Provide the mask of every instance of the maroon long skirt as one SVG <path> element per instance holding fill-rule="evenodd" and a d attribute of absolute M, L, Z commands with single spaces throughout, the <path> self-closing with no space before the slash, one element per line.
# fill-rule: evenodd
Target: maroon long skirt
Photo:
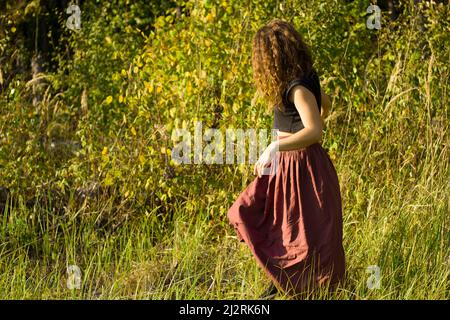
<path fill-rule="evenodd" d="M 274 283 L 280 288 L 291 294 L 309 293 L 320 286 L 334 287 L 345 275 L 345 258 L 342 243 L 342 202 L 337 174 L 327 152 L 319 142 L 302 149 L 277 153 L 278 169 L 271 174 L 255 178 L 240 195 L 228 211 L 228 219 L 235 229 L 239 240 L 246 243 L 259 264 Z"/>

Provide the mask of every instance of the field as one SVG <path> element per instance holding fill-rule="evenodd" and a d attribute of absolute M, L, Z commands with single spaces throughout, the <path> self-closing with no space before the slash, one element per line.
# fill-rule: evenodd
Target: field
<path fill-rule="evenodd" d="M 30 65 L 37 47 L 24 30 L 33 29 L 35 18 L 47 9 L 44 1 L 32 7 L 10 1 L 0 15 L 0 297 L 4 299 L 257 299 L 269 283 L 244 244 L 239 243 L 225 216 L 229 207 L 253 177 L 251 165 L 175 164 L 169 155 L 175 143 L 171 132 L 178 127 L 193 131 L 196 120 L 211 128 L 271 128 L 272 117 L 261 100 L 254 97 L 250 58 L 252 36 L 258 28 L 275 16 L 292 22 L 310 46 L 323 87 L 332 97 L 333 107 L 326 121 L 323 142 L 337 170 L 343 202 L 344 240 L 348 276 L 334 294 L 317 293 L 310 299 L 450 299 L 449 135 L 449 23 L 448 4 L 427 1 L 414 5 L 414 1 L 403 1 L 400 15 L 392 21 L 383 10 L 380 30 L 366 28 L 368 1 L 266 1 L 252 0 L 152 2 L 117 0 L 101 6 L 88 1 L 81 4 L 81 29 L 75 31 L 65 28 L 66 12 L 55 18 L 60 26 L 58 40 L 37 72 Z M 380 274 L 378 286 L 373 287 L 376 269 Z M 281 294 L 277 299 L 291 299 Z"/>

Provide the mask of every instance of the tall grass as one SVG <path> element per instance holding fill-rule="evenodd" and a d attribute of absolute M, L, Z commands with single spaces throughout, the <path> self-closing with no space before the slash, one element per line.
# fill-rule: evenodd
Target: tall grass
<path fill-rule="evenodd" d="M 0 297 L 10 299 L 39 298 L 116 299 L 256 299 L 264 290 L 269 282 L 254 261 L 245 245 L 238 242 L 232 230 L 222 219 L 212 221 L 207 214 L 209 207 L 185 209 L 181 202 L 174 211 L 173 228 L 156 236 L 149 217 L 143 217 L 124 225 L 112 233 L 102 234 L 97 226 L 95 219 L 84 219 L 81 224 L 66 219 L 62 222 L 53 217 L 45 225 L 37 220 L 35 228 L 25 227 L 37 209 L 21 207 L 7 208 L 2 217 L 2 242 L 0 254 Z M 367 193 L 367 206 L 364 211 L 349 214 L 352 204 L 345 200 L 344 221 L 344 245 L 347 259 L 348 277 L 333 295 L 321 293 L 310 298 L 353 299 L 449 299 L 449 286 L 448 177 L 445 173 L 448 165 L 443 161 L 429 163 L 424 169 L 438 172 L 433 178 L 422 176 L 414 183 L 384 183 L 355 187 Z M 68 289 L 66 282 L 68 278 L 67 265 L 79 265 L 82 272 L 82 285 L 80 289 Z M 380 289 L 367 289 L 368 265 L 378 265 L 381 271 Z M 355 185 L 352 170 L 338 167 L 342 185 Z M 103 214 L 102 208 L 95 216 Z M 50 226 L 58 226 L 57 231 Z"/>
<path fill-rule="evenodd" d="M 328 150 L 338 173 L 343 202 L 344 240 L 348 276 L 334 293 L 317 292 L 311 299 L 449 299 L 450 256 L 449 195 L 448 51 L 444 22 L 432 15 L 428 33 L 417 35 L 417 20 L 405 18 L 380 31 L 371 39 L 369 32 L 350 28 L 347 41 L 331 56 L 329 50 L 336 40 L 330 30 L 314 24 L 319 13 L 325 27 L 340 25 L 339 14 L 331 17 L 331 12 L 345 11 L 336 0 L 329 6 L 318 6 L 319 1 L 313 1 L 318 10 L 299 4 L 297 9 L 305 12 L 302 27 L 311 38 L 331 40 L 314 43 L 319 69 L 323 70 L 324 87 L 333 95 L 333 108 L 327 120 L 323 143 Z M 144 149 L 162 136 L 141 137 L 138 132 L 129 145 L 119 146 L 120 152 L 105 161 L 106 165 L 123 169 L 118 181 L 132 190 L 128 196 L 119 185 L 110 185 L 108 191 L 79 202 L 74 189 L 64 202 L 50 191 L 31 202 L 15 189 L 0 214 L 0 298 L 15 299 L 255 299 L 265 290 L 269 282 L 246 246 L 238 241 L 226 218 L 226 210 L 252 178 L 250 167 L 200 166 L 184 168 L 178 184 L 158 185 L 152 179 L 146 188 L 132 172 L 147 172 L 136 164 L 139 148 Z M 35 179 L 39 171 L 26 167 L 25 159 L 53 164 L 51 155 L 39 160 L 41 154 L 13 159 L 8 156 L 4 148 L 0 158 L 5 169 L 0 177 L 11 179 L 6 170 L 23 173 L 14 180 L 24 184 L 26 174 Z M 120 126 L 119 133 L 92 129 L 92 117 L 79 119 L 94 141 L 103 141 L 109 148 L 127 126 Z M 68 289 L 68 265 L 77 265 L 81 271 L 81 289 Z M 20 104 L 0 113 L 4 121 L 0 128 L 13 132 L 14 111 Z M 368 288 L 369 266 L 379 266 L 381 280 L 379 288 Z M 73 166 L 94 173 L 98 158 L 109 156 L 104 154 Z M 153 195 L 143 204 L 129 200 L 143 189 Z M 157 175 L 163 171 L 162 164 L 155 160 L 149 167 L 147 175 Z M 205 92 L 190 97 L 193 105 L 210 93 Z M 231 88 L 241 87 L 239 80 L 231 80 Z M 88 107 L 98 111 L 105 106 L 93 104 Z M 44 171 L 62 173 L 56 166 Z M 123 117 L 138 117 L 133 111 Z M 291 299 L 286 295 L 280 294 L 277 299 Z M 89 147 L 87 153 L 94 154 L 95 148 Z M 86 179 L 76 176 L 75 181 Z"/>

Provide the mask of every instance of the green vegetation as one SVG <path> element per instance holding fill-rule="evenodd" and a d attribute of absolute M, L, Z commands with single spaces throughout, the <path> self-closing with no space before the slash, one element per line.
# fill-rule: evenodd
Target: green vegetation
<path fill-rule="evenodd" d="M 256 299 L 269 283 L 244 245 L 239 243 L 225 216 L 229 206 L 253 177 L 251 165 L 176 165 L 170 158 L 173 128 L 194 128 L 194 121 L 203 121 L 204 127 L 229 128 L 271 128 L 272 117 L 263 102 L 254 98 L 250 58 L 252 36 L 261 25 L 275 17 L 291 21 L 310 44 L 323 87 L 333 98 L 333 108 L 327 120 L 323 140 L 338 173 L 343 201 L 344 234 L 348 279 L 332 297 L 322 294 L 311 298 L 352 299 L 449 299 L 450 269 L 448 103 L 449 19 L 448 6 L 425 0 L 420 6 L 405 0 L 398 19 L 391 21 L 383 14 L 381 30 L 366 29 L 368 1 L 311 0 L 307 1 L 222 0 L 154 1 L 87 1 L 81 5 L 81 29 L 73 32 L 64 27 L 68 15 L 63 11 L 55 18 L 61 35 L 46 56 L 42 72 L 32 72 L 29 62 L 37 48 L 25 33 L 43 13 L 43 1 L 29 1 L 15 9 L 13 0 L 0 11 L 0 297 L 7 299 L 27 298 L 122 299 Z M 67 289 L 67 266 L 78 265 L 82 273 L 82 289 Z M 380 289 L 367 289 L 368 266 L 379 265 L 381 273 Z"/>

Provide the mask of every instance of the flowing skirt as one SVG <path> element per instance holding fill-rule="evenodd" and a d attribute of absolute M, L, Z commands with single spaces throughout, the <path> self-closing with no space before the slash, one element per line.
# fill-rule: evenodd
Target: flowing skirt
<path fill-rule="evenodd" d="M 246 243 L 259 264 L 273 282 L 287 292 L 293 294 L 305 293 L 327 284 L 333 288 L 345 275 L 345 258 L 342 242 L 342 202 L 337 174 L 327 152 L 319 142 L 305 148 L 291 151 L 277 152 L 278 169 L 274 173 L 255 178 L 240 195 L 228 211 L 228 219 L 235 230 L 239 240 Z"/>

